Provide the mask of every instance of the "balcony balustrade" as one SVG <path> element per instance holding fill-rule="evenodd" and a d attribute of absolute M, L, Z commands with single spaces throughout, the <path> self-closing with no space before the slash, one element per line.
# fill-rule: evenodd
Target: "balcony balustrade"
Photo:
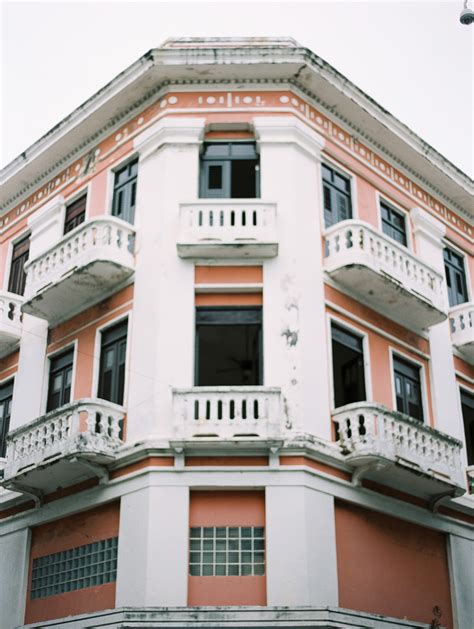
<path fill-rule="evenodd" d="M 113 217 L 100 217 L 86 221 L 67 234 L 51 248 L 32 259 L 25 266 L 27 275 L 23 308 L 24 312 L 43 318 L 54 324 L 66 319 L 97 303 L 115 291 L 134 272 L 134 257 L 133 253 L 134 229 L 130 224 Z"/>
<path fill-rule="evenodd" d="M 256 200 L 206 200 L 180 204 L 180 226 L 177 246 L 180 257 L 187 258 L 195 257 L 206 258 L 230 258 L 250 257 L 267 258 L 276 256 L 278 252 L 278 242 L 276 232 L 276 204 L 271 204 Z"/>
<path fill-rule="evenodd" d="M 2 484 L 11 489 L 39 495 L 74 484 L 94 476 L 103 477 L 107 472 L 103 467 L 114 460 L 115 453 L 121 442 L 121 434 L 124 412 L 122 408 L 112 403 L 96 399 L 82 399 L 50 412 L 10 432 L 7 438 L 7 447 Z"/>
<path fill-rule="evenodd" d="M 468 302 L 452 308 L 449 313 L 452 343 L 470 364 L 474 364 L 474 302 Z"/>
<path fill-rule="evenodd" d="M 17 346 L 20 340 L 22 329 L 22 319 L 21 308 L 23 301 L 23 297 L 15 294 L 4 291 L 0 291 L 0 358 L 4 357 L 13 351 Z"/>
<path fill-rule="evenodd" d="M 276 438 L 280 435 L 281 412 L 281 400 L 280 389 L 265 387 L 239 387 L 220 386 L 216 387 L 197 387 L 173 390 L 173 411 L 175 436 L 184 439 L 209 437 L 223 439 L 229 439 L 247 437 L 269 439 Z"/>
<path fill-rule="evenodd" d="M 440 322 L 447 318 L 443 286 L 444 279 L 441 274 L 423 262 L 415 255 L 382 233 L 362 221 L 350 220 L 337 223 L 325 232 L 326 252 L 324 268 L 331 277 L 351 292 L 355 297 L 383 315 L 408 328 L 418 331 Z"/>
<path fill-rule="evenodd" d="M 363 477 L 428 498 L 432 498 L 445 492 L 450 492 L 454 495 L 464 494 L 466 484 L 462 468 L 461 457 L 462 444 L 456 439 L 403 414 L 373 403 L 359 402 L 336 409 L 333 413 L 337 441 L 348 462 L 356 468 L 354 480 L 357 485 Z"/>

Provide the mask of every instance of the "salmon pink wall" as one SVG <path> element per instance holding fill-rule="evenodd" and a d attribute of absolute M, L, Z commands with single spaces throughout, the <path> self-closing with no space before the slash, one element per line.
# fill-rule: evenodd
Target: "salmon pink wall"
<path fill-rule="evenodd" d="M 376 195 L 376 189 L 368 181 L 361 177 L 355 177 L 355 189 L 356 193 L 353 201 L 358 206 L 353 208 L 353 218 L 357 217 L 361 220 L 365 221 L 372 225 L 373 227 L 378 228 L 378 211 Z"/>
<path fill-rule="evenodd" d="M 25 623 L 33 623 L 66 616 L 112 608 L 115 606 L 115 582 L 56 595 L 40 599 L 30 600 L 30 592 L 33 560 L 36 558 L 117 536 L 119 529 L 119 515 L 120 505 L 116 502 L 101 507 L 35 527 L 32 531 L 28 588 L 25 615 Z"/>
<path fill-rule="evenodd" d="M 190 502 L 190 527 L 203 526 L 265 526 L 265 504 L 264 491 L 192 491 Z M 224 577 L 202 577 L 188 576 L 188 605 L 192 606 L 211 605 L 266 605 L 266 576 Z"/>
<path fill-rule="evenodd" d="M 195 297 L 195 302 L 196 306 L 259 306 L 263 304 L 262 293 L 211 293 L 201 294 L 197 293 Z"/>
<path fill-rule="evenodd" d="M 339 605 L 344 608 L 396 617 L 429 624 L 433 618 L 432 608 L 437 606 L 442 610 L 441 625 L 453 629 L 449 574 L 445 535 L 395 518 L 341 502 L 336 502 L 336 536 L 339 591 Z"/>
<path fill-rule="evenodd" d="M 245 283 L 256 284 L 263 282 L 263 267 L 259 266 L 195 266 L 195 284 L 212 284 L 216 283 L 231 284 Z"/>

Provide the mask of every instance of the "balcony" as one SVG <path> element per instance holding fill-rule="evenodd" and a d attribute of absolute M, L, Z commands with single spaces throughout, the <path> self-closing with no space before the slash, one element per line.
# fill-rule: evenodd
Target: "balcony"
<path fill-rule="evenodd" d="M 21 308 L 23 301 L 23 297 L 15 294 L 4 291 L 0 291 L 0 358 L 5 357 L 16 348 L 20 340 L 22 329 L 22 321 Z"/>
<path fill-rule="evenodd" d="M 357 299 L 383 315 L 412 330 L 419 331 L 447 319 L 447 314 L 444 302 L 443 277 L 402 246 L 362 221 L 349 220 L 336 224 L 325 232 L 326 254 L 324 266 L 329 275 L 348 290 Z"/>
<path fill-rule="evenodd" d="M 468 485 L 470 495 L 474 494 L 474 465 L 469 465 L 471 466 L 468 466 L 466 471 L 467 473 Z"/>
<path fill-rule="evenodd" d="M 65 320 L 100 301 L 120 288 L 123 283 L 131 276 L 134 270 L 134 260 L 133 249 L 134 229 L 130 224 L 113 217 L 99 217 L 83 223 L 66 235 L 55 245 L 27 263 L 25 267 L 27 275 L 23 311 L 49 321 L 52 325 Z"/>
<path fill-rule="evenodd" d="M 218 386 L 214 387 L 197 387 L 173 390 L 173 412 L 175 437 L 182 439 L 205 438 L 226 440 L 246 438 L 256 439 L 276 439 L 281 433 L 281 396 L 279 388 L 239 386 L 241 387 Z"/>
<path fill-rule="evenodd" d="M 93 399 L 82 399 L 50 412 L 25 425 L 10 432 L 7 438 L 7 449 L 3 472 L 2 485 L 9 489 L 40 498 L 43 494 L 72 485 L 95 476 L 106 479 L 107 474 L 106 465 L 114 460 L 115 453 L 121 442 L 120 436 L 124 417 L 123 409 L 119 406 L 105 401 Z"/>
<path fill-rule="evenodd" d="M 462 444 L 456 439 L 407 416 L 374 403 L 359 402 L 334 410 L 333 417 L 338 443 L 345 456 L 345 460 L 354 467 L 353 480 L 354 484 L 360 484 L 362 477 L 432 500 L 441 495 L 450 494 L 454 496 L 462 495 L 465 490 L 465 482 L 461 460 L 461 452 Z"/>
<path fill-rule="evenodd" d="M 452 308 L 449 313 L 451 332 L 452 343 L 457 349 L 466 359 L 470 364 L 474 364 L 474 302 L 468 302 Z"/>
<path fill-rule="evenodd" d="M 213 200 L 207 199 L 193 203 L 180 203 L 180 222 L 177 249 L 181 258 L 245 258 L 249 257 L 268 258 L 276 256 L 278 252 L 278 242 L 276 234 L 276 204 L 265 203 L 258 200 Z"/>

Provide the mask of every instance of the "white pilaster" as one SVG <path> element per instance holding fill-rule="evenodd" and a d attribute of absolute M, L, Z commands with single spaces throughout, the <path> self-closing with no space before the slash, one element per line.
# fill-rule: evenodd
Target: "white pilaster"
<path fill-rule="evenodd" d="M 431 374 L 435 421 L 436 428 L 464 442 L 464 433 L 458 386 L 456 382 L 449 322 L 448 320 L 431 327 L 429 331 Z M 444 267 L 443 252 L 444 247 L 443 240 L 446 230 L 445 226 L 438 220 L 420 208 L 414 208 L 411 212 L 411 218 L 413 223 L 417 255 L 443 275 L 445 275 Z M 444 297 L 447 310 L 448 302 L 446 283 L 444 283 Z"/>
<path fill-rule="evenodd" d="M 177 237 L 179 225 L 179 202 L 198 198 L 199 148 L 204 129 L 204 118 L 165 118 L 137 138 L 135 144 L 139 154 L 136 221 L 137 225 L 136 264 L 134 291 L 134 310 L 132 324 L 127 426 L 127 438 L 131 441 L 154 435 L 170 436 L 172 428 L 172 407 L 171 388 L 193 386 L 194 334 L 194 263 L 182 260 L 177 254 Z"/>
<path fill-rule="evenodd" d="M 24 619 L 28 572 L 29 540 L 29 529 L 23 529 L 0 537 L 0 628 L 7 629 L 23 625 Z"/>
<path fill-rule="evenodd" d="M 34 213 L 28 220 L 28 225 L 31 230 L 30 243 L 29 259 L 35 258 L 56 243 L 62 238 L 64 231 L 65 209 L 65 204 L 62 195 L 56 195 L 38 211 Z"/>
<path fill-rule="evenodd" d="M 454 535 L 449 535 L 449 555 L 451 586 L 452 601 L 455 629 L 463 629 L 471 626 L 474 618 L 474 545 L 471 540 L 459 537 Z"/>
<path fill-rule="evenodd" d="M 306 125 L 292 116 L 255 117 L 254 124 L 260 152 L 261 197 L 268 202 L 277 201 L 277 228 L 279 240 L 279 255 L 264 264 L 264 384 L 271 386 L 281 386 L 286 397 L 287 422 L 295 429 L 330 439 L 330 410 L 323 274 L 321 181 L 320 163 L 323 139 Z"/>
<path fill-rule="evenodd" d="M 116 606 L 185 606 L 187 602 L 189 514 L 189 491 L 187 487 L 158 487 L 154 486 L 145 488 L 122 497 L 121 501 L 116 600 Z"/>
<path fill-rule="evenodd" d="M 338 606 L 338 592 L 335 531 L 334 500 L 332 496 L 301 486 L 275 487 L 266 487 L 266 520 L 267 604 L 289 606 L 295 605 Z"/>

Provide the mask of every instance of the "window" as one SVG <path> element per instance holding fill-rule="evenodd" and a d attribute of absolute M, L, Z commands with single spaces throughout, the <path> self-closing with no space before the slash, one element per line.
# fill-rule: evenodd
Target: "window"
<path fill-rule="evenodd" d="M 348 404 L 360 401 L 364 401 L 366 398 L 364 364 L 363 347 L 362 338 L 333 323 L 331 327 L 332 343 L 334 402 L 336 408 Z"/>
<path fill-rule="evenodd" d="M 329 227 L 341 221 L 352 218 L 351 197 L 351 191 L 350 180 L 323 163 L 322 167 L 325 227 Z"/>
<path fill-rule="evenodd" d="M 466 449 L 468 465 L 474 465 L 474 394 L 461 390 L 461 404 L 464 426 L 466 446 Z"/>
<path fill-rule="evenodd" d="M 29 256 L 30 237 L 28 235 L 27 237 L 18 242 L 14 245 L 13 249 L 10 273 L 8 291 L 23 296 L 26 282 L 26 274 L 24 268 Z"/>
<path fill-rule="evenodd" d="M 200 198 L 259 198 L 259 157 L 257 153 L 255 143 L 238 142 L 228 143 L 222 143 L 204 144 L 204 151 L 201 157 Z"/>
<path fill-rule="evenodd" d="M 261 331 L 262 311 L 260 307 L 231 307 L 196 308 L 196 386 L 243 385 L 262 385 L 262 336 Z"/>
<path fill-rule="evenodd" d="M 70 403 L 74 351 L 71 349 L 51 359 L 50 366 L 47 406 L 47 412 L 51 411 L 64 405 Z"/>
<path fill-rule="evenodd" d="M 263 527 L 193 527 L 190 531 L 190 576 L 259 576 L 265 574 L 265 543 Z"/>
<path fill-rule="evenodd" d="M 66 214 L 65 219 L 64 234 L 66 234 L 85 221 L 85 216 L 87 198 L 87 195 L 84 195 L 78 199 L 70 204 L 66 206 Z"/>
<path fill-rule="evenodd" d="M 393 360 L 397 410 L 418 420 L 423 421 L 423 412 L 421 391 L 420 368 L 413 364 L 398 357 L 394 356 Z"/>
<path fill-rule="evenodd" d="M 380 202 L 382 225 L 382 231 L 391 238 L 404 246 L 407 246 L 407 242 L 405 217 L 402 213 L 395 210 L 384 202 Z"/>
<path fill-rule="evenodd" d="M 115 537 L 33 559 L 30 597 L 32 600 L 100 585 L 116 581 L 118 542 L 118 538 Z"/>
<path fill-rule="evenodd" d="M 114 187 L 112 207 L 112 215 L 124 220 L 132 224 L 134 223 L 135 210 L 136 204 L 137 177 L 138 169 L 138 160 L 136 159 L 119 170 L 115 172 Z"/>
<path fill-rule="evenodd" d="M 448 290 L 449 305 L 453 307 L 464 302 L 468 301 L 466 276 L 463 257 L 452 250 L 448 248 L 444 248 L 444 258 L 446 279 Z"/>
<path fill-rule="evenodd" d="M 120 405 L 123 404 L 125 376 L 126 348 L 127 340 L 127 321 L 124 321 L 103 332 L 101 342 L 100 367 L 98 397 Z"/>
<path fill-rule="evenodd" d="M 0 457 L 4 457 L 6 453 L 6 440 L 9 428 L 13 391 L 14 380 L 10 380 L 9 382 L 0 386 Z"/>

